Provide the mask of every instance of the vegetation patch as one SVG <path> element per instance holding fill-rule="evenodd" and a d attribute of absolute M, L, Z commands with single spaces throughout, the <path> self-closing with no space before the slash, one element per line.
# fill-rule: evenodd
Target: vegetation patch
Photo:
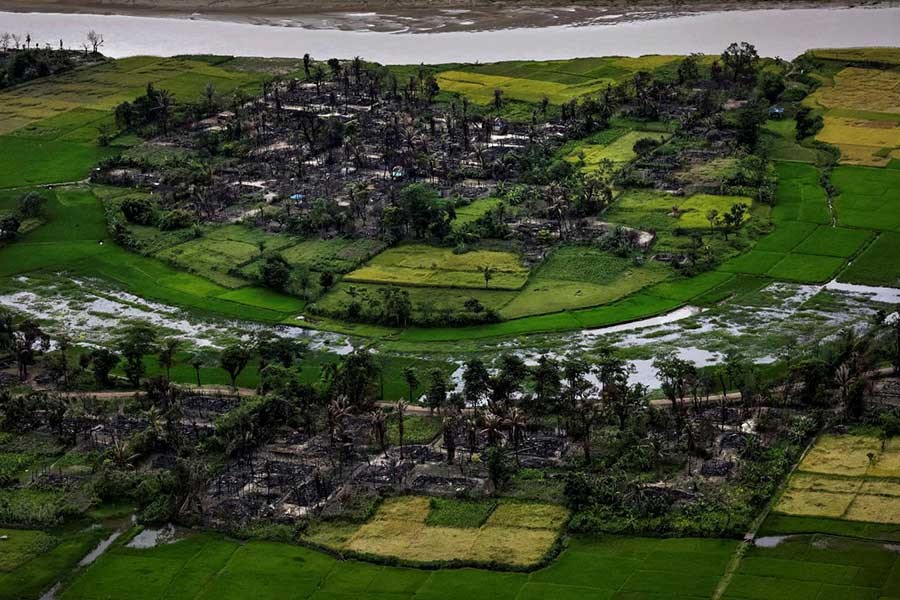
<path fill-rule="evenodd" d="M 633 147 L 639 140 L 647 138 L 658 142 L 662 142 L 669 138 L 669 134 L 656 132 L 634 131 L 629 131 L 604 144 L 582 143 L 574 145 L 565 157 L 566 161 L 582 164 L 584 169 L 588 171 L 594 170 L 605 161 L 610 161 L 614 163 L 626 163 L 637 157 Z"/>
<path fill-rule="evenodd" d="M 427 526 L 438 527 L 465 528 L 478 528 L 484 524 L 497 507 L 497 501 L 492 499 L 484 500 L 461 500 L 450 498 L 431 498 L 429 502 L 430 509 L 425 522 Z"/>
<path fill-rule="evenodd" d="M 831 279 L 844 264 L 844 259 L 831 256 L 823 256 L 791 253 L 787 255 L 768 270 L 766 274 L 771 277 L 782 280 L 809 283 L 821 283 Z"/>
<path fill-rule="evenodd" d="M 346 275 L 345 281 L 368 283 L 382 283 L 414 286 L 445 287 L 518 290 L 525 284 L 529 270 L 521 264 L 520 258 L 511 252 L 487 250 L 475 250 L 458 254 L 448 248 L 441 248 L 419 244 L 409 244 L 386 250 L 360 268 Z"/>
<path fill-rule="evenodd" d="M 900 484 L 896 480 L 900 475 L 900 439 L 892 438 L 883 442 L 876 437 L 858 435 L 829 435 L 822 435 L 800 464 L 775 508 L 777 512 L 790 515 L 826 517 L 836 519 L 896 524 L 900 522 Z"/>
<path fill-rule="evenodd" d="M 878 543 L 820 535 L 798 535 L 779 541 L 772 547 L 752 546 L 742 559 L 723 596 L 727 599 L 767 600 L 781 598 L 868 598 L 893 597 L 900 584 L 895 568 L 898 558 L 897 553 Z"/>
<path fill-rule="evenodd" d="M 484 525 L 474 525 L 475 517 L 460 514 L 461 504 L 434 504 L 426 497 L 400 497 L 385 501 L 371 521 L 362 525 L 346 544 L 346 549 L 365 554 L 394 557 L 413 562 L 443 562 L 494 563 L 521 567 L 538 563 L 553 545 L 568 514 L 563 507 L 500 501 L 495 508 L 492 502 L 470 509 L 486 517 Z"/>

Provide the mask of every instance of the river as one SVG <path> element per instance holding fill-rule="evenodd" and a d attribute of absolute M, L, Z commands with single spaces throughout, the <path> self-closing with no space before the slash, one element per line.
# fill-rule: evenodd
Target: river
<path fill-rule="evenodd" d="M 0 12 L 0 31 L 30 33 L 35 42 L 78 47 L 91 28 L 103 34 L 105 41 L 102 51 L 109 56 L 200 54 L 282 57 L 300 57 L 307 52 L 316 57 L 350 58 L 357 55 L 386 64 L 481 62 L 508 60 L 557 59 L 584 56 L 707 53 L 720 53 L 731 41 L 750 41 L 764 55 L 791 58 L 812 47 L 900 46 L 900 8 L 822 8 L 753 10 L 664 15 L 659 18 L 615 19 L 606 24 L 596 18 L 580 25 L 454 31 L 433 33 L 407 30 L 389 31 L 306 28 L 292 21 L 279 25 L 189 18 L 170 18 L 110 15 Z"/>

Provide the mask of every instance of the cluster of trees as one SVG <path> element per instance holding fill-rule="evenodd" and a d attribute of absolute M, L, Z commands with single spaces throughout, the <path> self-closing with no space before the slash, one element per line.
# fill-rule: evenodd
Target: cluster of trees
<path fill-rule="evenodd" d="M 61 73 L 70 70 L 86 61 L 102 59 L 99 50 L 103 43 L 102 35 L 92 30 L 87 35 L 86 42 L 82 43 L 82 51 L 64 49 L 63 40 L 59 40 L 58 48 L 47 44 L 41 45 L 33 40 L 30 34 L 23 35 L 11 32 L 0 32 L 0 89 L 26 82 L 33 79 Z"/>
<path fill-rule="evenodd" d="M 495 310 L 485 307 L 477 298 L 468 298 L 455 307 L 449 306 L 436 307 L 432 301 L 427 298 L 417 304 L 413 304 L 409 292 L 403 288 L 392 286 L 379 287 L 375 294 L 365 287 L 350 285 L 343 290 L 346 297 L 335 316 L 354 321 L 375 323 L 395 327 L 405 327 L 413 323 L 426 326 L 456 326 L 496 322 L 501 319 Z M 487 287 L 492 275 L 492 270 L 486 266 L 482 271 Z M 325 310 L 315 305 L 309 308 L 313 311 Z"/>
<path fill-rule="evenodd" d="M 34 219 L 40 219 L 45 216 L 47 201 L 46 197 L 39 193 L 34 191 L 30 191 L 18 196 L 16 203 L 16 209 L 10 213 L 0 214 L 0 241 L 10 241 L 16 238 L 24 221 Z"/>
<path fill-rule="evenodd" d="M 176 108 L 174 95 L 167 90 L 163 89 L 156 90 L 152 82 L 147 84 L 144 95 L 140 96 L 133 101 L 120 103 L 115 109 L 115 119 L 119 128 L 123 130 L 150 128 L 154 129 L 164 134 L 168 131 L 173 119 Z"/>

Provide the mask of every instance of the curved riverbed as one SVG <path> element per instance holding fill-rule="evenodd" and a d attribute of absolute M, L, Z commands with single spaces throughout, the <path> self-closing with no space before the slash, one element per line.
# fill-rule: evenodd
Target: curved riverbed
<path fill-rule="evenodd" d="M 350 58 L 356 56 L 388 64 L 432 63 L 575 58 L 581 56 L 707 53 L 718 53 L 732 41 L 743 40 L 754 43 L 762 55 L 792 58 L 810 48 L 900 45 L 900 8 L 874 8 L 775 9 L 697 13 L 650 19 L 562 26 L 426 33 L 301 28 L 287 23 L 283 26 L 210 20 L 106 15 L 0 12 L 0 29 L 30 34 L 36 43 L 79 47 L 91 28 L 105 35 L 104 54 L 114 57 L 142 54 L 166 56 L 182 54 L 210 54 L 275 57 L 302 57 L 306 52 L 318 57 Z"/>

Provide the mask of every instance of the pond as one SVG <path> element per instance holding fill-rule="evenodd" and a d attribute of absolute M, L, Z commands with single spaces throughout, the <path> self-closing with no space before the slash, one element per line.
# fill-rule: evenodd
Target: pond
<path fill-rule="evenodd" d="M 142 54 L 168 56 L 182 54 L 210 54 L 279 57 L 301 57 L 305 52 L 317 57 L 351 58 L 357 55 L 386 64 L 404 64 L 572 58 L 582 56 L 707 53 L 720 53 L 730 42 L 743 40 L 754 43 L 762 55 L 792 58 L 809 48 L 900 45 L 900 8 L 868 8 L 780 9 L 662 14 L 658 18 L 606 19 L 593 17 L 560 26 L 529 27 L 519 26 L 493 30 L 480 29 L 476 20 L 469 21 L 471 28 L 456 26 L 453 31 L 406 28 L 396 31 L 377 31 L 380 16 L 367 13 L 363 27 L 341 27 L 340 23 L 306 23 L 294 21 L 255 23 L 199 19 L 109 15 L 0 12 L 0 29 L 30 33 L 35 41 L 57 46 L 61 38 L 67 46 L 79 47 L 91 28 L 105 35 L 104 53 L 114 57 Z"/>

